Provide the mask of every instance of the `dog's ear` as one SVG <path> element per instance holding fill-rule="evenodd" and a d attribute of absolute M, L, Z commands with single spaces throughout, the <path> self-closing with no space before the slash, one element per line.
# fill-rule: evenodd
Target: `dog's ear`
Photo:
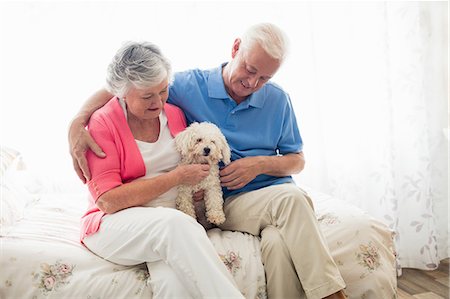
<path fill-rule="evenodd" d="M 175 145 L 176 149 L 180 154 L 182 158 L 182 160 L 186 158 L 187 157 L 191 147 L 192 147 L 191 142 L 192 144 L 192 136 L 193 132 L 192 128 L 199 124 L 197 123 L 192 123 L 191 125 L 177 135 L 176 134 L 175 141 Z"/>
<path fill-rule="evenodd" d="M 225 165 L 226 165 L 230 164 L 231 160 L 231 153 L 230 148 L 226 140 L 226 139 L 222 133 L 220 133 L 220 145 L 222 156 L 222 160 Z"/>
<path fill-rule="evenodd" d="M 185 144 L 187 136 L 186 129 L 187 131 L 187 128 L 182 131 L 178 133 L 175 137 L 174 142 L 175 140 L 175 146 L 176 150 L 181 154 L 179 155 L 184 155 L 183 153 L 185 150 L 183 144 Z"/>

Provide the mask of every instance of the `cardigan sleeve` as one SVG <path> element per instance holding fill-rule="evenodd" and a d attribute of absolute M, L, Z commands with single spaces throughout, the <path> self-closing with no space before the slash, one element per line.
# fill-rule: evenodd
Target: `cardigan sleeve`
<path fill-rule="evenodd" d="M 90 149 L 87 153 L 87 159 L 90 171 L 91 171 L 91 179 L 88 183 L 88 188 L 95 202 L 97 201 L 102 194 L 118 186 L 123 184 L 121 176 L 120 158 L 120 154 L 118 150 L 119 146 L 116 146 L 114 134 L 101 119 L 91 118 L 88 128 L 89 132 L 96 142 L 106 154 L 106 158 L 99 158 Z"/>

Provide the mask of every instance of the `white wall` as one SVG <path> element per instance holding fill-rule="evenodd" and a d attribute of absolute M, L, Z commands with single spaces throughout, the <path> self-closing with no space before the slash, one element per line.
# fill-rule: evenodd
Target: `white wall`
<path fill-rule="evenodd" d="M 73 177 L 67 142 L 67 127 L 70 120 L 88 96 L 103 86 L 106 67 L 115 52 L 125 40 L 147 40 L 157 43 L 172 61 L 175 70 L 199 67 L 214 67 L 228 60 L 233 40 L 248 26 L 256 22 L 267 21 L 273 22 L 284 28 L 291 37 L 295 48 L 300 39 L 296 32 L 302 21 L 295 21 L 295 12 L 306 4 L 281 3 L 276 5 L 272 2 L 248 2 L 142 1 L 138 2 L 124 1 L 85 1 L 11 1 L 0 3 L 0 87 L 1 101 L 0 124 L 0 143 L 19 149 L 33 166 L 44 172 Z M 283 78 L 292 73 L 291 68 L 282 69 L 277 78 L 289 85 Z"/>
<path fill-rule="evenodd" d="M 32 164 L 42 172 L 56 173 L 60 176 L 74 177 L 67 145 L 67 127 L 70 120 L 88 96 L 103 86 L 106 67 L 115 52 L 125 40 L 147 40 L 157 43 L 172 61 L 175 71 L 196 67 L 203 68 L 214 67 L 230 58 L 232 41 L 250 25 L 264 21 L 273 22 L 285 30 L 291 41 L 291 55 L 274 79 L 290 93 L 296 110 L 309 161 L 320 160 L 323 154 L 322 142 L 316 133 L 322 129 L 319 110 L 323 108 L 313 102 L 320 96 L 333 95 L 335 89 L 341 96 L 340 100 L 345 100 L 346 92 L 360 92 L 350 88 L 362 85 L 342 85 L 348 75 L 362 72 L 358 77 L 363 82 L 369 82 L 373 74 L 364 67 L 364 55 L 352 46 L 352 38 L 368 28 L 378 28 L 380 24 L 372 23 L 371 12 L 379 14 L 380 2 L 363 2 L 249 1 L 9 1 L 0 3 L 0 143 L 18 148 Z M 326 79 L 331 83 L 328 90 L 317 88 L 317 81 Z M 308 175 L 311 168 L 306 168 L 304 181 L 313 180 L 314 174 Z M 317 69 L 333 71 L 322 73 L 325 77 L 318 78 Z M 339 107 L 340 102 L 336 101 L 336 107 L 326 107 L 332 110 Z M 367 41 L 371 40 L 371 30 L 367 34 Z M 321 49 L 315 48 L 320 43 Z M 318 62 L 315 57 L 322 57 Z"/>

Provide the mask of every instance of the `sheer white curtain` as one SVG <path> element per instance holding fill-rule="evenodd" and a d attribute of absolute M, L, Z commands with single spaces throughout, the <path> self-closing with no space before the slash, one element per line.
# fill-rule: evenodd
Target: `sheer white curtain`
<path fill-rule="evenodd" d="M 73 186 L 83 187 L 73 172 L 67 146 L 67 124 L 87 97 L 103 85 L 106 67 L 115 52 L 125 40 L 147 40 L 157 43 L 172 61 L 175 70 L 214 67 L 230 58 L 232 42 L 248 25 L 265 21 L 273 22 L 285 30 L 291 41 L 291 50 L 288 59 L 274 79 L 289 92 L 294 103 L 305 144 L 306 170 L 295 178 L 298 182 L 332 194 L 357 205 L 384 221 L 395 230 L 400 263 L 404 267 L 434 268 L 441 258 L 448 256 L 448 143 L 442 132 L 448 125 L 448 60 L 448 2 L 286 1 L 0 1 L 0 142 L 20 150 L 28 161 L 44 175 L 67 180 Z"/>
<path fill-rule="evenodd" d="M 312 4 L 308 7 L 311 30 L 310 43 L 311 51 L 306 59 L 311 59 L 311 84 L 305 96 L 299 90 L 299 98 L 308 97 L 298 106 L 306 144 L 307 170 L 296 179 L 355 204 L 382 220 L 396 231 L 396 241 L 400 266 L 427 269 L 434 269 L 442 258 L 449 257 L 448 202 L 448 141 L 443 133 L 448 127 L 448 8 L 445 2 L 429 2 L 353 3 L 343 4 Z"/>

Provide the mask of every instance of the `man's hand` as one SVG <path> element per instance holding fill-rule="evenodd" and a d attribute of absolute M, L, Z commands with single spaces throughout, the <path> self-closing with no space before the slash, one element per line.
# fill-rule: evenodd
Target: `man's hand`
<path fill-rule="evenodd" d="M 303 151 L 298 153 L 293 153 L 277 156 L 258 156 L 242 158 L 234 161 L 220 171 L 220 175 L 221 185 L 228 188 L 230 190 L 235 190 L 245 186 L 259 175 L 263 174 L 280 177 L 287 176 L 298 173 L 303 170 L 305 163 Z"/>
<path fill-rule="evenodd" d="M 204 200 L 204 190 L 200 190 L 196 192 L 193 195 L 193 200 L 196 202 Z"/>
<path fill-rule="evenodd" d="M 69 141 L 70 153 L 72 157 L 73 162 L 73 166 L 79 178 L 85 183 L 90 180 L 90 172 L 87 161 L 86 157 L 86 153 L 89 149 L 93 151 L 97 156 L 102 158 L 106 157 L 106 155 L 94 140 L 81 122 L 73 121 L 69 129 Z"/>
<path fill-rule="evenodd" d="M 235 190 L 243 187 L 251 181 L 256 178 L 257 175 L 262 174 L 262 170 L 260 161 L 260 157 L 248 157 L 240 159 L 234 161 L 220 171 L 220 175 L 221 185 L 228 188 L 230 190 Z"/>

